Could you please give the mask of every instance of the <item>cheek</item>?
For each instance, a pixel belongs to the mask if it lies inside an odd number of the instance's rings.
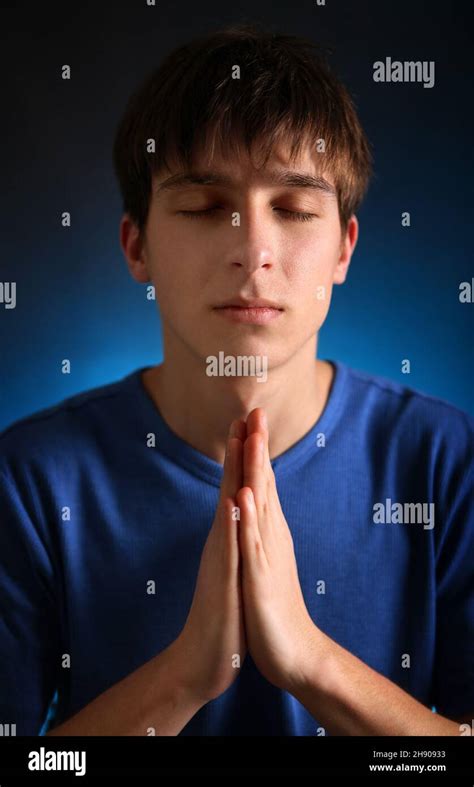
[[[183,240],[182,235],[166,226],[161,233],[158,228],[149,244],[149,259],[152,276],[157,292],[157,298],[159,293],[166,294],[166,299],[173,301],[177,299],[186,299],[193,291],[199,271],[198,261],[199,257],[198,251]]]
[[[332,292],[334,272],[338,258],[338,252],[333,241],[316,239],[309,249],[307,245],[300,248],[293,248],[291,256],[291,263],[286,268],[286,273],[289,291],[297,312],[302,317],[302,323],[313,328],[318,329],[326,317],[329,309]]]
[[[315,238],[311,244],[306,244],[292,248],[288,257],[290,261],[286,267],[286,273],[291,290],[300,293],[306,301],[320,299],[323,288],[326,292],[331,289],[335,267],[337,263],[337,253],[333,244],[328,240]]]

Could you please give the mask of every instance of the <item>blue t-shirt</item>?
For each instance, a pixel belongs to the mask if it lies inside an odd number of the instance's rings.
[[[140,368],[116,382],[87,391],[12,424],[0,434],[0,723],[16,723],[17,735],[39,735],[53,696],[57,692],[55,727],[165,648],[180,634],[190,608],[201,555],[217,505],[223,467],[183,441],[167,425],[143,385]],[[330,637],[427,706],[453,719],[474,711],[474,419],[452,405],[399,384],[352,369],[342,362],[333,362],[335,375],[327,404],[317,423],[295,444],[272,461],[282,508],[292,533],[302,591],[312,620]],[[181,735],[321,735],[321,726],[295,698],[264,680],[247,654],[235,683],[220,697],[204,706],[183,729]]]

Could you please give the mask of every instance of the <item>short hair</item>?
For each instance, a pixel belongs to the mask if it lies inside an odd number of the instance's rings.
[[[251,156],[255,144],[266,165],[275,143],[287,142],[292,162],[306,142],[315,147],[318,140],[324,140],[325,153],[314,152],[320,166],[318,172],[331,172],[336,187],[340,221],[344,235],[350,217],[359,207],[365,195],[372,172],[372,156],[369,142],[359,121],[353,101],[347,89],[332,71],[320,46],[303,37],[277,34],[254,24],[242,23],[209,33],[173,50],[131,95],[117,129],[113,147],[114,168],[120,187],[124,210],[143,233],[148,216],[153,176],[169,166],[170,157],[186,170],[190,170],[197,150],[209,150],[209,159],[216,150],[225,156],[243,149]],[[155,152],[147,152],[147,139],[155,139]],[[240,78],[233,78],[234,66],[240,66]]]

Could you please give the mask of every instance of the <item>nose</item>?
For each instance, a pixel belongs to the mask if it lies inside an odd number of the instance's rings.
[[[271,258],[267,250],[263,249],[253,250],[255,249],[250,249],[239,253],[237,259],[235,259],[236,255],[234,254],[234,259],[231,264],[234,268],[244,269],[249,275],[261,268],[266,269],[270,269],[272,266]]]
[[[239,214],[240,224],[233,228],[237,241],[229,248],[228,261],[231,267],[242,269],[249,275],[260,269],[271,270],[275,262],[275,245],[276,239],[271,228],[264,218],[261,211],[253,208]]]

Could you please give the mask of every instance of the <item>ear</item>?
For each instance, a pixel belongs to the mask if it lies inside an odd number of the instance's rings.
[[[340,255],[334,274],[334,278],[333,280],[335,284],[341,284],[345,282],[352,255],[356,245],[358,237],[358,221],[355,215],[352,215],[349,220],[344,238],[341,240]]]
[[[124,214],[121,220],[119,237],[121,247],[127,263],[131,275],[138,283],[145,283],[150,281],[150,277],[147,268],[144,252],[144,238],[141,236],[137,225],[133,222],[128,214]]]

